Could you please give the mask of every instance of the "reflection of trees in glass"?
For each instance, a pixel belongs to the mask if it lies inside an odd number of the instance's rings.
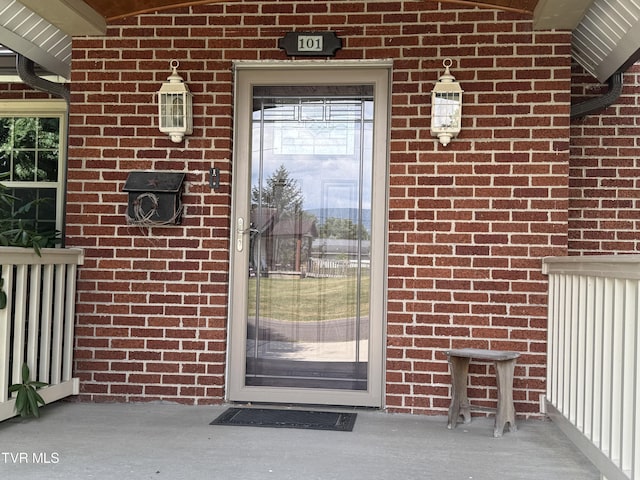
[[[328,217],[319,229],[319,234],[321,238],[343,239],[356,240],[368,240],[370,237],[369,233],[362,224],[357,225],[350,219]]]
[[[307,214],[303,210],[304,196],[297,180],[292,178],[285,166],[281,165],[272,175],[265,180],[264,185],[253,185],[251,194],[253,207],[261,212],[256,218],[264,217],[268,210],[275,212],[274,220],[269,231],[264,230],[262,225],[253,225],[260,230],[262,246],[261,250],[265,248],[270,252],[262,251],[260,255],[266,259],[266,267],[270,270],[289,270],[300,271],[307,261],[311,251],[311,244],[317,233],[315,222],[315,216]]]
[[[261,186],[257,185],[252,187],[252,203],[260,206],[263,208],[273,208],[277,210],[280,219],[291,218],[301,213],[304,199],[301,188],[298,184],[297,180],[290,178],[290,174],[282,164],[270,177],[266,179],[265,185]]]
[[[57,181],[59,142],[59,118],[13,117],[0,118],[0,172],[10,172],[10,181]]]
[[[11,162],[11,155],[12,145],[11,141],[12,135],[11,136],[13,119],[11,118],[0,118],[0,173],[10,172]]]

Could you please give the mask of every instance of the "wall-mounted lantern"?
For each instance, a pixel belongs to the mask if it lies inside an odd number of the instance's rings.
[[[444,74],[439,78],[432,92],[432,107],[431,134],[439,138],[441,144],[445,146],[449,144],[451,139],[457,136],[461,129],[462,95],[463,91],[453,75],[452,76],[449,69],[452,64],[452,59],[446,59],[442,62],[445,70]]]
[[[159,111],[159,130],[164,133],[168,134],[173,142],[178,143],[182,141],[184,136],[191,134],[193,130],[192,119],[192,95],[182,78],[177,72],[178,62],[174,60],[169,64],[173,70],[171,75],[167,78],[167,82],[163,83],[158,93]]]

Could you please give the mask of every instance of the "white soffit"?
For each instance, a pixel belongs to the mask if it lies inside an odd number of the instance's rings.
[[[603,83],[619,69],[636,60],[637,53],[640,48],[640,0],[595,0],[580,23],[573,32],[572,53],[575,59],[590,73]]]
[[[19,2],[68,34],[74,37],[79,36],[104,35],[106,32],[106,21],[104,17],[82,0],[19,0]]]
[[[106,22],[99,14],[81,0],[0,0],[0,44],[28,58],[53,73],[70,79],[70,71],[72,48],[72,36],[101,35],[106,32]]]
[[[594,0],[539,0],[534,11],[534,30],[573,30],[580,22],[588,9]]]
[[[0,0],[0,44],[32,60],[50,71],[66,78],[70,78],[71,44],[72,38],[67,34],[15,0]]]

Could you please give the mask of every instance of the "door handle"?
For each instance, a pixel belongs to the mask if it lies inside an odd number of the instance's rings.
[[[236,248],[238,252],[242,252],[243,248],[243,237],[245,232],[244,225],[244,219],[241,217],[239,217],[236,222]]]

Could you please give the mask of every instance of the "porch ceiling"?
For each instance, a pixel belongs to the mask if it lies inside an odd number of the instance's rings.
[[[231,0],[46,0],[0,0],[0,44],[31,59],[53,73],[69,78],[71,55],[71,40],[72,36],[103,35],[109,22],[142,13],[158,11],[181,6],[221,2]],[[627,67],[639,58],[640,46],[640,0],[439,0],[439,2],[500,9],[531,15],[535,30],[570,30],[574,32],[572,50],[574,58],[588,71],[603,82],[619,69]]]
[[[85,2],[99,12],[109,21],[141,13],[161,10],[178,6],[212,3],[221,2],[226,0],[117,0],[85,0]],[[449,3],[470,4],[494,8],[498,8],[532,14],[539,0],[475,0],[463,1],[449,0]],[[552,2],[558,3],[557,0],[549,0]]]

